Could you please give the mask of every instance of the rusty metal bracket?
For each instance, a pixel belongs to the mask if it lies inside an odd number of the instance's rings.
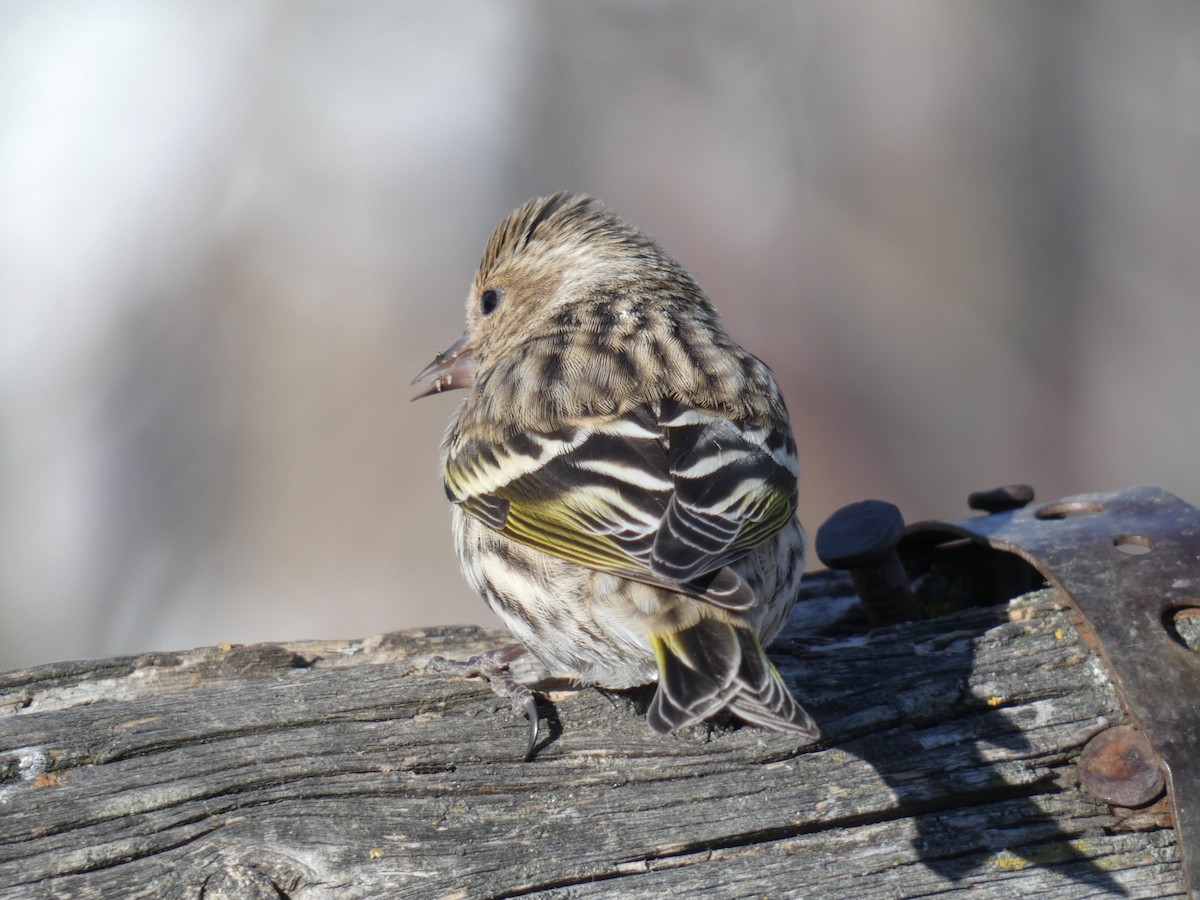
[[[1193,898],[1200,892],[1200,653],[1186,645],[1174,627],[1179,615],[1188,610],[1200,610],[1200,511],[1157,487],[1139,487],[1120,492],[1074,496],[1057,502],[963,519],[916,523],[908,527],[899,547],[902,558],[907,550],[920,553],[964,539],[1024,558],[1067,596],[1084,619],[1126,707],[1164,764],[1185,881]]]

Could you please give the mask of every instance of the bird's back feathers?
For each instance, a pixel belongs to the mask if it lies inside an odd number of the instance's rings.
[[[736,577],[722,570],[783,528],[794,515],[796,488],[794,449],[789,435],[744,425],[666,400],[598,425],[541,435],[524,431],[518,438],[496,443],[470,441],[445,459],[445,480],[448,497],[471,515],[510,538],[581,565],[687,593],[726,608],[747,609],[756,602]]]

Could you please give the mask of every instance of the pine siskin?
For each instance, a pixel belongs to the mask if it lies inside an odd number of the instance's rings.
[[[786,408],[770,370],[726,335],[709,300],[688,273],[653,241],[591,197],[563,193],[526,202],[497,228],[488,243],[468,298],[465,334],[418,375],[422,396],[458,388],[470,389],[448,427],[440,457],[463,574],[524,647],[555,675],[571,675],[583,683],[618,690],[658,681],[646,718],[656,732],[667,733],[726,711],[760,727],[817,738],[817,726],[792,695],[762,649],[779,633],[793,605],[803,570],[806,538],[795,518],[798,467]],[[531,721],[530,755],[537,738],[537,714],[531,691],[498,676],[520,647],[473,668],[491,677],[498,691],[523,702]]]

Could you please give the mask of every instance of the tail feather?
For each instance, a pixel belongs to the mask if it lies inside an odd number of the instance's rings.
[[[648,725],[660,733],[667,733],[704,720],[724,710],[728,710],[749,723],[774,731],[802,734],[815,741],[820,731],[811,717],[794,698],[750,629],[706,618],[698,624],[677,633],[652,639],[659,666],[659,686],[647,714]]]

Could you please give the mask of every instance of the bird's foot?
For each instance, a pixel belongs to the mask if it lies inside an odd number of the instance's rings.
[[[528,651],[522,644],[513,644],[483,652],[464,661],[449,659],[439,656],[432,657],[424,667],[427,671],[454,674],[464,677],[484,677],[495,694],[509,701],[514,712],[525,714],[530,724],[528,742],[524,758],[526,762],[533,759],[539,733],[539,719],[536,695],[534,691],[514,678],[510,671],[510,664]]]

